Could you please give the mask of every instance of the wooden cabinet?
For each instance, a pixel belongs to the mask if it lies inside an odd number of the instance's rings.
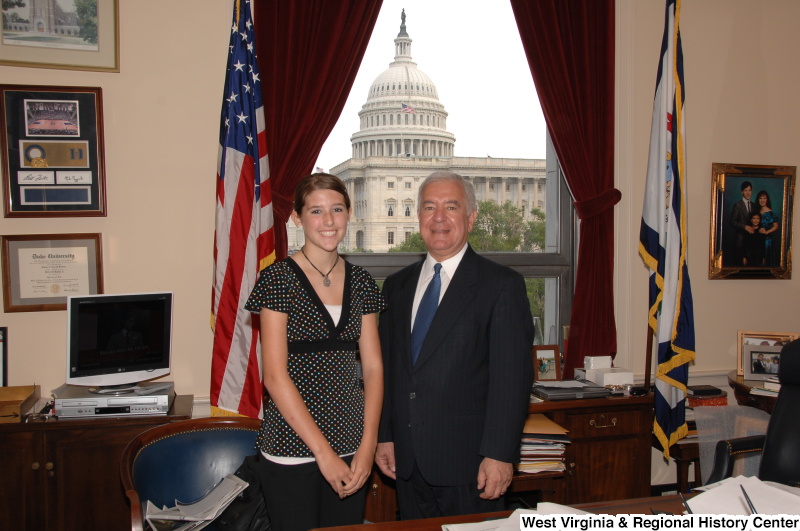
[[[534,403],[529,408],[530,413],[543,413],[569,431],[570,443],[565,451],[566,474],[563,482],[555,482],[559,487],[553,500],[565,504],[574,504],[650,496],[650,446],[652,426],[652,396],[644,396]]]
[[[109,531],[130,529],[129,507],[121,486],[119,473],[120,459],[123,449],[133,437],[154,426],[191,417],[193,395],[177,396],[168,416],[99,418],[95,419],[66,419],[54,421],[0,425],[0,476],[2,483],[0,490],[0,511],[8,529],[44,529],[56,531],[69,531],[77,529],[95,529]]]
[[[650,450],[653,416],[653,396],[649,395],[640,397],[621,397],[532,403],[529,408],[529,413],[543,413],[569,431],[570,443],[565,451],[566,471],[563,477],[557,474],[515,478],[510,491],[518,494],[529,489],[542,490],[540,499],[567,505],[643,497],[650,496]],[[384,477],[375,468],[370,478],[365,519],[372,522],[396,520],[397,503],[394,482]]]

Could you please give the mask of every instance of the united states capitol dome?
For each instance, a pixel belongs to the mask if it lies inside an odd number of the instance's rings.
[[[377,156],[453,157],[455,137],[446,130],[447,113],[443,104],[439,101],[436,87],[430,77],[417,68],[417,64],[412,60],[411,51],[412,40],[406,30],[404,9],[401,15],[400,31],[395,39],[395,57],[389,68],[376,77],[369,89],[366,102],[359,113],[361,129],[351,137],[354,158]]]

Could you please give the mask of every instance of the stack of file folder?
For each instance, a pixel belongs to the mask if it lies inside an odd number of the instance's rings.
[[[542,414],[529,414],[524,427],[521,442],[521,461],[516,467],[518,471],[522,473],[561,472],[565,471],[564,456],[566,445],[570,443],[566,430]]]

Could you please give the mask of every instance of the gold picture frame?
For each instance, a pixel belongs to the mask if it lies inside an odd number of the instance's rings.
[[[737,334],[737,376],[745,376],[745,359],[750,353],[750,349],[744,348],[750,346],[781,346],[791,341],[799,338],[800,334],[784,332],[770,332],[739,330]],[[750,363],[748,358],[747,363]]]
[[[66,310],[67,297],[73,295],[103,294],[102,253],[101,235],[97,233],[75,233],[71,234],[2,235],[2,268],[4,312],[52,311]]]
[[[744,164],[712,163],[711,226],[709,264],[709,279],[790,279],[792,267],[791,251],[793,208],[793,199],[795,187],[796,166],[775,166]]]
[[[559,345],[537,345],[532,347],[532,352],[534,368],[534,382],[547,381],[560,381],[562,377],[561,358]]]
[[[25,7],[10,7],[3,11],[4,19],[10,19],[0,38],[0,65],[24,67],[111,72],[119,72],[119,0],[96,0],[96,9],[93,13],[78,8],[76,0],[62,0],[57,3],[63,15],[61,20],[46,11],[50,10],[48,2],[36,3],[45,6],[43,12],[33,12],[33,2],[25,2]]]

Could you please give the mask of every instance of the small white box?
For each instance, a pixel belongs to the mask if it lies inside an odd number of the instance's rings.
[[[611,356],[585,356],[584,359],[584,368],[588,370],[588,369],[592,369],[611,368],[612,364]]]
[[[631,371],[623,368],[602,368],[598,369],[586,369],[586,379],[602,386],[613,385],[618,385],[633,384],[633,375]]]

